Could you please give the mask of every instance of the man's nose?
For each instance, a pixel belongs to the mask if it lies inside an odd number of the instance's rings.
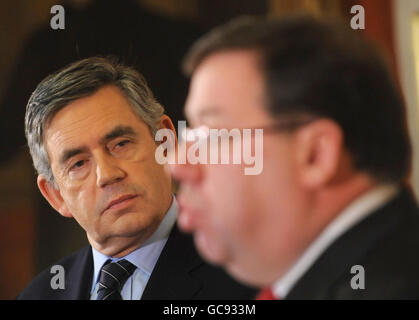
[[[96,169],[97,181],[97,187],[104,187],[119,181],[123,179],[126,175],[122,168],[118,165],[118,161],[111,156],[107,155],[103,155],[96,158],[97,165]]]

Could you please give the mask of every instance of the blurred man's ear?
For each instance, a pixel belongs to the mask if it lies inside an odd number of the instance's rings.
[[[342,130],[333,120],[321,119],[304,126],[297,131],[295,137],[296,162],[298,173],[298,179],[302,186],[307,189],[315,189],[326,185],[338,175],[339,167],[343,153],[343,134]]]
[[[52,207],[62,215],[62,216],[70,218],[72,217],[72,215],[64,201],[61,195],[60,191],[54,184],[50,182],[42,175],[38,175],[37,182],[39,190]]]

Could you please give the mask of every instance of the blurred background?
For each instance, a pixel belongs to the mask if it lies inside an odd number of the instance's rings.
[[[24,137],[24,113],[27,100],[36,86],[46,75],[76,60],[98,54],[113,54],[121,57],[121,61],[135,67],[145,76],[157,98],[164,106],[174,121],[183,119],[183,106],[189,82],[183,77],[180,70],[180,61],[190,44],[209,29],[238,15],[247,14],[275,16],[302,11],[327,19],[331,17],[343,19],[350,27],[351,6],[362,5],[365,10],[365,28],[362,32],[379,46],[389,63],[406,101],[410,134],[414,145],[414,163],[411,179],[415,192],[419,194],[419,0],[118,0],[78,0],[68,1],[48,0],[14,0],[0,1],[0,299],[13,299],[38,272],[79,248],[87,244],[86,236],[74,220],[64,218],[50,208],[37,189],[36,179]],[[50,28],[51,6],[61,4],[65,9],[65,30],[54,30]]]

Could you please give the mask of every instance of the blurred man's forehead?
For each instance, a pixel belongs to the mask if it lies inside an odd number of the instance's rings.
[[[197,123],[210,123],[217,120],[218,119],[223,116],[223,109],[219,107],[212,105],[203,105],[201,106],[195,110],[191,110],[190,108],[185,108],[185,113],[186,117],[190,124],[191,125],[193,125]]]
[[[264,80],[259,65],[258,59],[254,51],[246,50],[231,50],[216,53],[203,60],[194,73],[192,77],[191,85],[185,109],[185,113],[192,122],[198,122],[202,120],[209,121],[223,121],[227,127],[250,122],[253,113],[265,112],[264,108],[265,96]],[[210,124],[205,121],[204,124]]]

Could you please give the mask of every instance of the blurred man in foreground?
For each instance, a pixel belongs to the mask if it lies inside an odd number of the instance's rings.
[[[266,288],[260,294],[260,299],[336,299],[419,298],[419,210],[409,188],[404,182],[410,168],[411,149],[406,127],[405,108],[394,81],[374,49],[347,26],[317,21],[308,17],[290,17],[278,20],[242,18],[212,31],[193,46],[185,60],[185,71],[192,76],[190,89],[185,109],[191,127],[236,129],[263,129],[263,171],[258,175],[244,175],[244,164],[178,164],[171,166],[172,174],[181,182],[179,226],[184,230],[193,232],[197,248],[206,259],[225,268],[234,277],[245,283]],[[251,139],[259,139],[255,132]]]
[[[75,219],[86,232],[90,245],[57,263],[64,270],[65,283],[56,285],[55,274],[57,269],[48,269],[37,276],[19,296],[20,299],[83,299],[106,300],[170,299],[238,299],[254,296],[251,290],[236,283],[223,272],[204,263],[194,250],[192,241],[174,227],[178,209],[176,200],[171,191],[171,178],[155,160],[154,154],[157,146],[153,136],[156,131],[163,128],[175,131],[170,118],[164,114],[164,109],[154,98],[144,79],[133,69],[104,58],[88,58],[74,63],[44,79],[35,89],[26,107],[25,131],[35,168],[38,172],[38,186],[42,194],[62,216]]]

